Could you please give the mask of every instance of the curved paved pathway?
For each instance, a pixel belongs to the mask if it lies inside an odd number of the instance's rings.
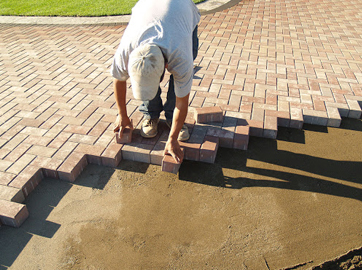
[[[200,135],[218,135],[221,146],[234,147],[240,134],[244,139],[249,133],[239,134],[239,126],[247,127],[251,136],[276,137],[278,125],[301,129],[303,123],[334,126],[339,126],[342,117],[360,118],[362,97],[362,3],[357,1],[327,0],[282,0],[278,1],[256,0],[242,2],[226,10],[203,16],[199,27],[200,47],[190,101],[191,108],[203,107],[218,105],[225,111],[224,123],[211,127],[193,124],[191,111],[189,121],[196,142]],[[112,79],[108,71],[114,53],[125,27],[120,25],[109,26],[101,25],[85,26],[17,25],[1,24],[0,29],[0,197],[1,222],[17,227],[27,216],[26,206],[14,202],[20,202],[33,190],[43,177],[53,177],[73,181],[88,163],[116,166],[121,157],[153,163],[151,153],[153,146],[136,136],[136,142],[122,149],[122,145],[114,143],[112,126],[116,113],[112,87]],[[138,103],[129,95],[128,109],[136,123],[143,117],[137,111]]]

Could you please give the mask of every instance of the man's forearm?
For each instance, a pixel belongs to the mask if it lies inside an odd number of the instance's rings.
[[[118,114],[122,117],[123,117],[127,116],[126,99],[126,89],[127,91],[126,85],[126,81],[120,81],[116,79],[114,79],[114,93],[117,106],[118,110]]]
[[[181,130],[186,118],[188,111],[188,105],[189,95],[186,96],[182,98],[180,98],[176,97],[176,103],[173,116],[172,126],[169,137],[172,140],[177,140],[179,132]]]
[[[172,124],[170,134],[167,142],[166,143],[164,154],[171,154],[175,160],[176,162],[181,163],[183,160],[184,155],[180,147],[178,140],[178,136],[181,129],[185,121],[187,115],[188,109],[188,101],[189,95],[185,96],[187,97],[181,98],[177,98],[176,96],[176,103],[174,111]]]

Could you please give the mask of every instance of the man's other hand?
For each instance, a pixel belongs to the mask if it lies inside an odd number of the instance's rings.
[[[119,115],[118,115],[114,124],[114,132],[118,132],[121,128],[121,134],[126,127],[130,127],[133,131],[133,124],[131,120],[130,120],[128,116],[120,118],[122,117]]]

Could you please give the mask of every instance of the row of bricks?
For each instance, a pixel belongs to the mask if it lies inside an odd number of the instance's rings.
[[[235,69],[235,66],[219,63],[214,69],[207,68],[202,71],[197,71],[197,75],[193,81],[193,86],[201,88],[199,89],[209,88],[211,85],[216,84],[241,88],[245,85],[248,91],[253,90],[252,84],[254,84],[258,87],[267,87],[271,89],[275,89],[287,91],[290,87],[294,92],[298,89],[300,90],[300,94],[304,94],[309,91],[321,91],[322,88],[330,88],[331,93],[340,93],[352,95],[361,96],[361,91],[359,87],[360,82],[356,80],[345,81],[349,79],[340,78],[344,75],[325,75],[330,79],[326,80],[317,79],[311,74],[305,74],[301,71],[295,69],[294,67],[290,68],[285,68],[286,72],[275,74],[270,72],[274,70],[269,70],[264,66],[259,66],[252,64],[248,64],[244,67],[249,71],[254,68],[254,74],[249,74],[241,69]],[[207,65],[207,61],[215,61],[210,59],[205,60],[205,56],[200,62],[200,66]],[[215,73],[219,73],[221,75],[215,75]]]
[[[347,103],[348,100],[359,98],[361,101],[362,92],[357,84],[355,91],[349,91],[344,88],[343,90],[334,88],[339,86],[324,84],[319,85],[317,90],[310,89],[309,86],[305,86],[295,83],[294,85],[290,80],[286,80],[287,82],[284,87],[280,87],[269,85],[257,80],[251,79],[244,79],[241,84],[227,84],[224,80],[222,84],[215,83],[214,78],[210,79],[210,84],[204,86],[195,85],[191,88],[197,92],[197,97],[204,97],[211,102],[217,99],[228,100],[232,97],[238,100],[238,103],[243,102],[243,103],[252,102],[260,103],[275,104],[277,100],[285,100],[298,103],[311,103],[315,100],[320,98],[326,101],[333,102],[341,102],[341,96],[342,98],[342,103]]]
[[[21,189],[8,186],[0,185],[0,226],[2,224],[14,227],[19,227],[26,219],[29,215],[26,205],[20,204],[26,199]]]
[[[271,138],[276,138],[277,130],[277,126],[291,127],[300,129],[303,123],[332,126],[339,127],[341,120],[340,115],[347,117],[359,118],[361,114],[361,110],[356,108],[354,111],[345,109],[338,106],[334,107],[334,103],[327,103],[326,111],[316,111],[308,109],[289,108],[288,103],[285,108],[280,107],[278,111],[274,111],[259,109],[255,105],[254,113],[250,120],[239,120],[239,125],[250,126],[250,136],[255,136]],[[39,139],[40,137],[28,136],[24,133],[11,138],[11,140],[6,141],[4,136],[2,152],[7,152],[15,150],[10,145],[19,143],[15,141],[24,137],[29,149],[32,143],[38,145],[42,143],[43,147],[35,146],[31,148],[29,154],[42,155],[49,157],[53,154],[56,148],[45,149],[44,141]],[[89,154],[100,155],[110,141],[108,138],[106,143],[103,147],[99,144],[103,139],[98,140],[97,145],[100,146],[96,149],[96,145],[92,146],[92,141],[89,142],[85,141],[88,137],[93,141],[97,137],[91,136],[79,135],[75,134],[70,138],[65,133],[62,141],[67,140],[73,143],[74,146],[79,145],[76,150],[78,152],[91,152]],[[236,118],[248,118],[246,114],[231,112],[230,111],[225,113],[225,120],[229,120],[228,127],[228,131],[233,132],[236,121]],[[66,149],[65,153],[59,150],[57,153],[57,158],[62,162],[62,156],[66,157],[73,149]],[[2,163],[8,163],[16,160],[15,152],[5,158],[9,161],[2,160]],[[231,141],[222,140],[221,145],[225,147],[233,147]],[[139,122],[142,116],[136,109],[134,105],[134,114]],[[22,153],[26,150],[26,146],[22,147],[18,146],[16,151]],[[214,129],[225,127],[225,123],[221,126],[213,126]],[[105,123],[102,129],[109,128],[109,124]],[[92,150],[84,149],[88,147],[82,143],[88,144]],[[209,108],[204,108],[196,109],[196,115],[198,110],[205,110]],[[72,132],[79,133],[79,130],[72,130]],[[101,137],[107,137],[105,132]],[[356,106],[360,107],[356,99]],[[60,147],[61,145],[55,146],[53,147]],[[49,142],[50,138],[45,141]],[[38,159],[37,163],[41,163]],[[2,167],[7,165],[2,164]],[[102,124],[101,121],[98,125]]]
[[[263,107],[257,106],[253,109],[254,114],[251,116],[251,120],[245,120],[247,123],[243,125],[249,125],[251,129],[251,135],[256,136],[274,138],[276,137],[277,126],[283,126],[297,128],[301,128],[302,122],[333,126],[339,126],[341,120],[340,115],[350,117],[359,118],[361,114],[361,110],[359,108],[358,100],[355,100],[357,109],[356,107],[354,111],[346,109],[332,103],[326,102],[326,112],[320,111],[315,111],[308,108],[303,110],[295,107],[289,107],[287,102],[285,107],[280,106],[279,111],[264,110]],[[244,118],[248,119],[248,115],[240,113],[229,112],[225,113],[227,117]],[[142,117],[139,112],[134,111],[133,116],[137,117],[139,121]],[[3,149],[9,149],[11,141],[7,141]],[[198,116],[195,117],[198,122],[213,121],[213,119],[205,120],[197,119]],[[109,129],[109,124],[104,123],[102,130],[108,127]],[[206,110],[210,108],[202,108],[196,109],[196,115],[198,110]],[[217,116],[219,121],[222,116],[221,113]],[[79,133],[79,130],[72,130],[72,132]],[[83,142],[88,143],[82,139],[78,142]],[[30,122],[29,118],[26,122]],[[76,138],[72,138],[73,142]],[[136,106],[133,106],[135,111]],[[227,147],[231,147],[226,145],[225,145]]]
[[[74,152],[56,172],[45,168],[38,168],[30,165],[18,176],[6,186],[0,185],[0,223],[18,228],[25,220],[29,214],[26,206],[20,203],[32,192],[44,177],[57,178],[68,181],[75,181],[76,178],[89,163],[114,167],[118,165],[122,158],[136,161],[152,163],[153,164],[162,165],[162,169],[170,172],[177,173],[179,165],[175,164],[173,160],[167,161],[167,155],[164,159],[163,154],[164,146],[168,137],[168,133],[164,132],[155,146],[151,153],[145,155],[144,150],[140,145],[131,145],[138,149],[127,149],[126,145],[116,144],[112,144],[101,157],[100,162],[98,157],[90,155],[86,155]],[[213,137],[205,137],[205,140],[200,149],[197,149],[197,160],[213,163],[215,159],[218,146],[218,139]],[[194,160],[193,156],[196,150],[192,144],[184,143],[183,147],[186,151],[185,158],[189,157]]]
[[[210,125],[195,124],[195,119],[199,122],[220,121],[220,109],[215,113],[216,108],[203,108],[195,110],[195,118],[187,121],[191,131],[191,137],[189,141],[180,143],[185,151],[185,159],[200,161],[210,162],[214,161],[219,144],[224,147],[231,147],[241,149],[247,149],[249,135],[264,137],[275,138],[278,125],[291,126],[291,121],[285,113],[285,118],[276,116],[281,116],[282,112],[265,111],[265,121],[247,120],[239,119],[228,116],[223,116],[222,126],[214,123]],[[10,182],[7,188],[16,187],[12,192],[17,191],[14,196],[3,201],[9,201],[14,200],[20,202],[23,198],[20,194],[28,195],[38,184],[43,177],[47,177],[58,178],[69,181],[74,181],[88,163],[101,164],[107,166],[117,166],[122,157],[126,159],[161,165],[163,169],[174,173],[177,172],[179,164],[174,164],[172,158],[170,161],[168,156],[163,157],[163,149],[169,133],[164,130],[156,140],[146,141],[136,135],[136,142],[126,145],[116,144],[112,144],[102,153],[101,157],[96,155],[73,152],[63,164],[56,170],[45,168],[39,169],[33,166],[28,166],[23,172]],[[26,206],[20,205],[3,208],[13,209],[12,219],[9,213],[2,215],[2,223],[12,226],[19,226],[27,214]],[[304,112],[304,116],[300,111],[294,116],[295,122],[294,127],[301,128],[303,121],[308,123],[319,124],[323,124],[321,119],[326,119],[316,111]],[[336,112],[335,126],[339,126],[341,118],[336,115],[340,111]],[[268,125],[268,119],[271,120],[270,129],[267,129]],[[227,112],[227,115],[232,115],[232,112]],[[208,117],[208,113],[215,116]],[[138,123],[140,123],[140,118],[138,114]],[[16,214],[14,209],[19,209]]]
[[[245,92],[242,95],[238,93],[242,91],[226,90],[223,92],[228,96],[225,98],[220,98],[221,89],[219,92],[192,92],[190,106],[195,108],[204,106],[220,106],[223,110],[248,113],[253,114],[255,109],[261,109],[273,111],[285,111],[290,109],[288,108],[298,108],[319,111],[327,111],[327,106],[336,107],[343,111],[343,116],[354,118],[358,118],[358,114],[362,113],[360,105],[362,101],[362,97],[358,96],[342,95],[334,95],[334,97],[328,97],[319,95],[303,95],[303,101],[298,97],[284,96],[279,93],[271,94],[267,92],[266,97],[244,96]]]
[[[361,110],[359,104],[359,100],[350,100],[354,102],[354,108],[352,109],[346,105],[333,103],[334,102],[325,102],[324,111],[317,111],[313,110],[309,107],[303,108],[302,113],[303,117],[300,117],[296,120],[302,120],[307,123],[318,123],[322,125],[334,126],[338,126],[340,122],[340,115],[343,117],[359,118],[361,115]],[[278,125],[285,126],[296,127],[295,123],[291,125],[285,124],[291,121],[288,119],[294,120],[292,115],[296,115],[297,107],[292,107],[292,103],[290,109],[288,102],[286,108],[282,108],[280,105],[279,111],[266,110],[262,109],[265,108],[259,104],[254,104],[253,114],[251,117],[252,120],[264,121],[268,116],[278,116]],[[31,119],[22,120],[20,121],[25,121],[23,125],[27,124],[32,125]],[[98,133],[102,133],[108,124],[104,123],[104,126],[100,128]],[[265,110],[265,116],[257,116],[264,113]],[[289,110],[291,111],[291,115],[287,115]],[[301,115],[300,110],[299,111],[298,115]],[[309,120],[314,117],[313,121]],[[79,130],[74,132],[79,133]]]
[[[250,135],[261,137],[276,138],[277,130],[277,126],[281,126],[297,128],[301,128],[303,123],[316,124],[334,126],[339,126],[341,119],[339,115],[342,112],[337,108],[328,106],[328,114],[321,112],[309,110],[293,109],[291,110],[291,114],[286,111],[265,111],[261,110],[259,114],[254,114],[251,120],[240,120],[244,115],[232,112],[226,112],[223,124],[208,125],[210,130],[208,132],[213,135],[221,138],[221,146],[230,148],[234,147],[234,135],[236,135],[235,140],[235,146],[237,143],[240,126],[248,126],[250,129]],[[100,156],[105,148],[90,145],[79,144],[74,151],[82,153],[83,152],[95,156]],[[61,165],[62,161],[56,162],[52,159],[53,166],[48,169],[52,170],[56,170],[59,165]],[[131,117],[137,118],[139,123],[143,116],[136,110]],[[65,157],[74,150],[74,147],[65,152]],[[38,157],[38,161],[32,163],[37,163],[37,165],[45,165]],[[41,147],[37,147],[43,152],[38,155],[45,155],[50,159],[48,155],[43,151]],[[13,151],[5,146],[2,152],[6,152]],[[194,122],[189,121],[190,128],[192,128]],[[69,140],[69,136],[65,136],[64,140]],[[20,152],[23,153],[26,147]],[[4,159],[2,163],[7,162]],[[201,108],[204,110],[208,108]],[[36,147],[32,150],[35,151]],[[73,145],[77,145],[75,142]]]
[[[327,100],[326,96],[322,96],[323,100],[320,101],[311,95],[299,95],[297,88],[295,96],[283,94],[279,94],[280,90],[273,90],[276,94],[266,94],[266,90],[261,91],[259,97],[254,96],[258,93],[233,90],[224,90],[225,98],[221,98],[220,95],[223,90],[216,90],[219,92],[206,92],[207,89],[200,90],[193,87],[194,91],[199,90],[195,94],[191,92],[193,99],[190,104],[192,107],[211,106],[208,104],[215,104],[233,111],[247,111],[251,112],[252,105],[264,106],[265,107],[269,106],[274,111],[280,103],[288,102],[289,103],[296,107],[305,107],[316,110],[325,110],[324,102],[335,103],[335,106],[339,106],[351,111],[360,110],[358,105],[362,100],[362,96],[356,96],[339,94],[335,94]],[[342,97],[341,102],[339,97]]]
[[[155,138],[147,139],[142,138],[137,130],[132,136],[132,142],[129,142],[123,145],[121,149],[123,159],[153,164],[158,165],[162,165],[162,161],[164,158],[164,150],[169,134],[169,130],[161,130]],[[216,157],[216,153],[219,145],[219,138],[212,136],[208,136],[205,134],[201,137],[196,137],[195,133],[193,133],[192,138],[186,142],[179,142],[184,152],[184,159],[188,160],[205,162],[213,164]],[[120,143],[122,140],[118,140]],[[124,136],[129,136],[128,134]]]
[[[286,112],[279,112],[265,111],[265,117],[264,122],[255,120],[245,120],[246,124],[250,126],[251,130],[251,135],[256,136],[274,138],[276,137],[276,124],[275,117],[277,117],[279,126],[290,126],[290,121]],[[341,119],[339,115],[341,112],[339,108],[332,107],[328,107],[328,115],[324,112],[303,110],[303,121],[297,122],[301,125],[303,122],[312,124],[326,125],[333,126],[339,126]],[[85,147],[78,147],[77,152],[86,152],[82,149]],[[224,143],[224,147],[230,147],[230,141],[228,143]],[[356,117],[359,118],[361,114],[356,111]],[[269,131],[266,127],[268,127],[268,123],[270,123]],[[281,117],[283,113],[285,114],[285,118]],[[331,118],[332,113],[336,116]],[[97,150],[98,153],[102,152],[102,150]],[[300,118],[300,110],[298,114]],[[230,115],[230,113],[227,114]]]
[[[59,133],[55,140],[51,140],[51,148],[47,148],[51,138],[35,136],[26,134],[19,134],[9,140],[3,142],[5,143],[1,152],[2,160],[0,166],[3,172],[6,168],[11,165],[11,168],[7,170],[7,177],[2,177],[0,183],[5,184],[7,178],[11,176],[10,182],[15,176],[17,172],[19,172],[28,165],[27,161],[33,158],[32,165],[48,169],[49,171],[56,170],[62,165],[64,159],[72,152],[86,153],[92,156],[100,156],[111,140],[113,136],[113,132],[111,137],[108,131],[102,135],[94,145],[88,143],[82,139],[76,140],[75,141],[77,134],[73,134],[70,138],[70,133]],[[138,122],[142,119],[143,115],[139,111],[135,111],[132,115],[133,118],[138,118]],[[81,138],[85,137],[85,135],[80,135],[77,137]],[[230,144],[226,144],[225,147],[231,147]],[[5,159],[2,158],[6,155]]]
[[[76,178],[89,163],[114,167],[118,165],[122,158],[127,159],[160,165],[162,170],[177,173],[180,164],[176,164],[167,154],[164,158],[163,152],[169,133],[164,126],[158,136],[154,139],[149,140],[142,138],[137,132],[133,138],[133,143],[123,145],[121,144],[110,144],[109,146],[100,157],[88,154],[73,152],[57,170],[52,170],[48,168],[41,168],[30,165],[19,175],[6,186],[0,185],[0,221],[4,224],[11,226],[18,227],[26,219],[29,214],[25,205],[20,204],[24,199],[40,182],[45,177],[57,178],[68,181],[74,181]],[[193,128],[193,132],[189,142],[182,142],[181,145],[185,152],[185,159],[194,160],[212,163],[214,162],[219,144],[219,138],[204,134],[201,137],[197,128]],[[243,136],[245,136],[242,148],[246,148],[248,137],[248,133]]]
[[[162,123],[160,123],[159,131],[156,137],[149,139],[145,139],[139,134],[139,130],[134,130],[132,137],[132,142],[124,144],[118,144],[121,145],[122,158],[124,159],[159,165],[163,164],[162,163],[164,149],[169,135],[169,130],[163,127]],[[219,138],[212,136],[208,136],[204,133],[202,137],[195,133],[197,129],[194,128],[189,141],[185,142],[180,142],[180,146],[184,149],[185,159],[189,160],[213,163],[219,143]]]
[[[222,86],[225,87],[225,85]],[[354,106],[354,105],[353,104],[353,106]]]
[[[342,116],[352,117],[355,118],[359,118],[361,113],[361,111],[358,102],[361,102],[357,99],[353,100],[354,99],[347,99],[348,103],[346,104],[338,103],[338,104],[331,102],[326,102],[322,101],[322,107],[323,107],[325,111],[327,103],[329,107],[335,108],[337,107]],[[312,111],[313,107],[311,106],[305,106],[305,110],[304,110],[303,114],[308,116],[308,110]],[[253,104],[253,107],[256,108],[261,107],[265,107],[265,105],[259,104]],[[32,125],[39,125],[35,123],[30,123],[31,118],[30,120],[25,120],[27,121],[23,123],[25,124]],[[332,122],[336,123],[335,119],[337,119],[337,123],[339,121],[338,118],[332,117],[328,117],[333,119],[331,120],[333,121],[327,121],[327,122]],[[313,121],[311,122],[319,123],[317,122],[326,123],[325,119],[321,119],[320,121]],[[310,117],[305,117],[304,121],[308,123],[312,123],[307,119],[310,119]],[[333,113],[336,111],[332,109],[331,108],[328,112],[328,113],[334,111]],[[335,126],[337,124],[328,124],[326,125],[331,125]],[[252,106],[250,103],[250,111]],[[255,118],[252,115],[252,119]],[[322,115],[321,113],[318,114]],[[315,108],[315,103],[314,106]]]
[[[121,159],[121,147],[117,144],[112,144],[103,152],[101,157],[89,155],[77,152],[73,152],[58,169],[40,168],[29,164],[25,169],[8,184],[8,186],[0,185],[0,220],[3,224],[15,227],[19,227],[28,216],[28,212],[25,205],[20,204],[37,186],[44,177],[54,178],[73,182],[89,163],[114,167],[118,165]]]

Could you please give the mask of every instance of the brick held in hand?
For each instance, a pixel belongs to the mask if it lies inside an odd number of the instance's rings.
[[[120,139],[120,143],[122,144],[127,143],[131,143],[132,139],[132,134],[133,130],[132,129],[127,127],[127,128],[124,129],[122,135]]]
[[[218,106],[214,106],[212,107],[208,107],[196,108],[195,111],[195,119],[197,123],[203,123],[218,122],[222,122],[223,120],[223,113],[222,109]]]
[[[166,154],[163,159],[162,162],[162,171],[167,172],[174,173],[172,174],[177,174],[181,165],[181,163],[177,163],[173,157],[171,155],[167,154]],[[185,149],[181,148],[183,152],[185,151],[183,150]]]
[[[121,135],[121,131],[116,132],[116,142],[120,144],[122,144],[131,143],[132,139],[132,135],[133,129],[127,127],[125,128],[124,128],[123,132]]]

